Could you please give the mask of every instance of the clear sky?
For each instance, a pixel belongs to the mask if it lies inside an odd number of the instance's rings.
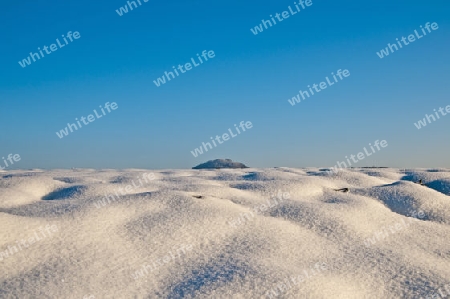
[[[428,167],[450,167],[450,114],[419,130],[413,125],[435,109],[450,105],[450,17],[450,2],[446,0],[312,1],[312,5],[257,35],[249,31],[271,15],[294,8],[294,1],[256,1],[252,0],[208,1],[204,0],[176,1],[149,1],[120,17],[115,11],[127,3],[121,0],[101,1],[68,0],[37,2],[10,2],[2,5],[0,34],[3,44],[0,51],[0,157],[19,153],[22,159],[9,168],[188,168],[214,158],[229,158],[254,167],[288,166],[293,167],[331,167],[347,155],[356,154],[376,140],[387,140],[388,146],[355,166]],[[349,69],[350,76],[292,107],[287,101],[309,85],[320,82],[340,69]],[[252,121],[253,128],[195,158],[191,152],[212,136],[221,135],[241,121]],[[175,66],[186,63],[204,50],[214,50],[215,57],[159,87],[152,82]],[[397,38],[413,34],[428,22],[438,22],[438,29],[382,59],[375,54]],[[55,134],[77,118],[86,117],[107,102],[116,102],[119,108],[61,139]],[[81,37],[24,68],[17,63],[45,45],[49,46],[70,31],[78,31]]]

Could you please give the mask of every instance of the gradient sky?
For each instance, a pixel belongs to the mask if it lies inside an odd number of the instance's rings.
[[[347,155],[356,154],[376,140],[387,140],[389,146],[355,166],[428,167],[450,167],[450,115],[419,130],[413,124],[435,109],[450,105],[450,51],[450,2],[442,0],[420,1],[403,0],[357,1],[313,1],[313,5],[298,14],[255,36],[249,30],[271,15],[286,10],[295,1],[210,1],[202,0],[180,1],[150,1],[121,17],[114,11],[127,3],[121,0],[102,2],[80,0],[6,3],[2,5],[0,35],[2,39],[0,85],[0,157],[19,153],[22,160],[10,168],[189,168],[214,158],[229,158],[254,167],[288,166],[293,167],[331,167]],[[351,76],[293,107],[286,101],[308,85],[320,82],[338,69],[349,69]],[[61,139],[54,133],[108,101],[118,103],[118,110]],[[159,87],[152,82],[175,65],[184,64],[203,50],[214,50],[215,58]],[[253,128],[196,158],[190,152],[213,136],[222,134],[241,120],[253,122]],[[81,38],[25,68],[17,63],[39,48],[50,44],[69,31],[80,31]],[[439,29],[383,59],[375,54],[397,39],[410,34],[427,22],[438,22]]]

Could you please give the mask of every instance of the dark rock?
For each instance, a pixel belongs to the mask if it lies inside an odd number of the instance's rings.
[[[217,159],[215,160],[211,160],[207,162],[194,167],[191,169],[219,169],[226,168],[231,169],[248,168],[247,166],[243,164],[238,162],[234,162],[230,159]]]

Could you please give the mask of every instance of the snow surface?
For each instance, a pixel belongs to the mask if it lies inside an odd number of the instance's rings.
[[[427,298],[440,293],[450,299],[450,170],[442,169],[347,169],[331,175],[326,169],[312,168],[297,169],[291,168],[259,169],[248,168],[213,170],[103,170],[85,169],[41,171],[5,171],[0,176],[0,298],[313,298]],[[32,237],[39,228],[53,225],[59,230],[17,251],[8,248]],[[114,194],[120,187],[124,193],[113,201],[98,203],[107,194]],[[138,182],[145,173],[154,173],[152,180]],[[350,188],[348,193],[334,191],[341,188]],[[421,178],[425,185],[415,184]]]

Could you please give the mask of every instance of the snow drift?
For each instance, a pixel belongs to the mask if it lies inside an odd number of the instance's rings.
[[[279,298],[424,298],[450,290],[450,170],[348,169],[329,176],[324,169],[313,168],[301,169],[286,168],[266,169],[172,170],[152,171],[154,179],[127,188],[150,170],[101,170],[6,171],[0,177],[0,298]],[[117,199],[100,208],[95,207],[94,203],[115,192]],[[334,191],[341,188],[350,188],[348,193]],[[415,184],[421,178],[425,185]]]

